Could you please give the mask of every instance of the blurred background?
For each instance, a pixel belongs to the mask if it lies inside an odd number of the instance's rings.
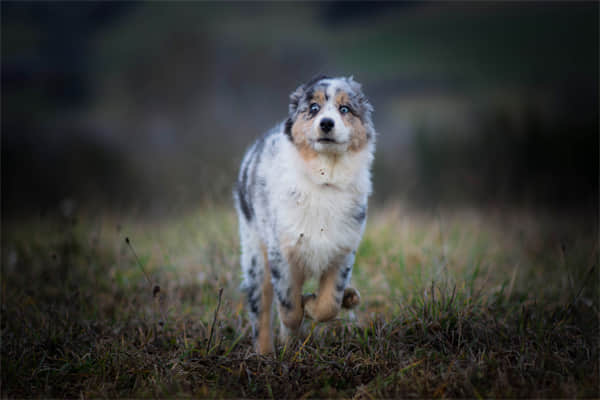
[[[2,126],[2,217],[6,219],[42,214],[57,209],[87,208],[107,212],[133,210],[141,215],[182,213],[209,203],[231,203],[231,189],[244,150],[255,138],[286,117],[289,92],[317,73],[355,76],[375,107],[374,124],[379,133],[374,171],[374,205],[398,200],[414,207],[536,208],[553,213],[579,213],[597,223],[598,191],[598,2],[492,3],[328,3],[90,2],[2,2]]]

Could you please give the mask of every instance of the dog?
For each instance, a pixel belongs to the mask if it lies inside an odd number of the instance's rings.
[[[371,118],[373,108],[363,93],[360,85],[351,77],[334,78],[320,75],[301,85],[290,95],[289,114],[287,119],[276,126],[255,142],[248,150],[243,159],[234,191],[234,200],[238,216],[241,247],[242,288],[246,293],[255,349],[260,354],[273,352],[272,320],[271,307],[275,296],[280,320],[280,339],[284,341],[297,332],[305,315],[318,322],[331,320],[344,308],[351,309],[360,303],[360,295],[356,289],[349,287],[356,251],[366,224],[368,198],[372,189],[370,170],[374,155],[376,133]],[[318,294],[302,294],[303,282],[312,275],[319,278]]]

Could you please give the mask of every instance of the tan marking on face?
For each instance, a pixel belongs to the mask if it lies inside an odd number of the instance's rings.
[[[271,309],[273,297],[273,287],[271,281],[271,277],[270,268],[268,262],[266,246],[261,243],[262,252],[265,262],[265,267],[262,287],[261,308],[259,316],[259,333],[257,341],[257,351],[261,354],[265,354],[273,352],[273,345],[271,319]]]
[[[339,272],[339,266],[335,266],[325,271],[320,279],[318,293],[316,297],[305,298],[304,310],[309,317],[318,322],[322,322],[330,320],[336,317],[340,310],[341,306],[341,301],[336,301],[336,283]]]
[[[354,152],[358,152],[365,148],[368,142],[368,137],[366,128],[360,119],[349,112],[347,120],[352,132],[350,141],[349,150]],[[346,121],[343,122],[346,124]]]
[[[342,115],[342,120],[346,127],[350,128],[351,134],[349,147],[349,151],[357,152],[365,148],[368,142],[368,137],[366,128],[360,119],[351,112]],[[340,106],[349,104],[349,98],[347,92],[341,92],[336,95],[336,104],[339,110]]]
[[[312,127],[315,116],[311,116],[308,110],[297,116],[296,120],[292,126],[291,132],[293,140],[302,158],[306,161],[314,159],[318,154],[309,143],[307,135]],[[309,103],[309,108],[311,103],[318,103],[322,108],[326,101],[326,95],[324,91],[320,90],[314,93]]]
[[[292,134],[293,142],[299,152],[300,156],[306,161],[310,161],[318,156],[318,154],[312,147],[309,142],[307,135],[311,128],[314,121],[306,111],[297,116],[296,120],[292,126],[291,130]]]
[[[347,93],[343,91],[340,91],[340,92],[336,94],[335,101],[336,106],[339,108],[339,106],[344,105],[348,105],[349,103],[349,97]]]
[[[314,92],[313,96],[309,104],[309,105],[313,103],[317,103],[321,106],[323,106],[326,102],[326,95],[324,91],[320,90],[315,92]]]

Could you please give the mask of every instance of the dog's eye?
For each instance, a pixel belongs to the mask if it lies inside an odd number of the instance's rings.
[[[310,106],[310,112],[312,113],[316,113],[320,110],[320,106],[316,103],[312,103]]]
[[[339,107],[339,109],[340,113],[345,114],[349,112],[350,112],[350,111],[349,107],[343,105]]]

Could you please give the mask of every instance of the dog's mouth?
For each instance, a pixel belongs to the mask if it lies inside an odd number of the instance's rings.
[[[318,139],[317,142],[322,143],[329,143],[333,144],[338,143],[332,138],[323,137]]]

